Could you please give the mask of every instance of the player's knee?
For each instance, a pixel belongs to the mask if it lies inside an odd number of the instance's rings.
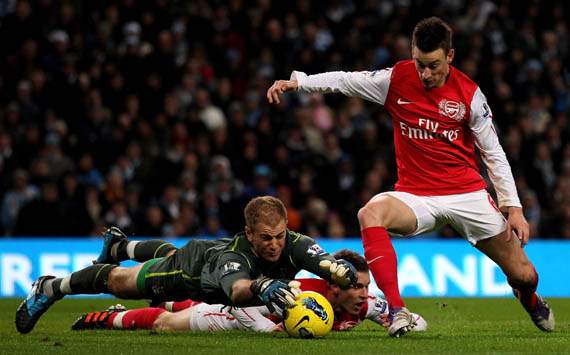
[[[119,291],[119,285],[124,284],[124,281],[122,275],[122,267],[117,267],[110,271],[107,281],[107,286],[110,292],[114,294]]]
[[[357,216],[360,224],[363,228],[375,226],[381,226],[386,227],[388,222],[388,212],[386,206],[381,199],[377,199],[379,200],[370,201],[363,207],[359,210]]]
[[[135,284],[134,278],[137,276],[133,275],[133,271],[131,268],[119,267],[115,267],[110,273],[107,281],[107,285],[109,292],[117,296],[129,296],[132,292],[131,288],[131,284]]]
[[[160,314],[154,322],[152,328],[153,330],[160,331],[169,331],[176,330],[176,328],[171,320],[172,320],[172,313],[165,311],[164,312]]]

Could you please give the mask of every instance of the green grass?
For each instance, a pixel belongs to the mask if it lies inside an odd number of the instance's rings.
[[[0,299],[0,354],[34,354],[50,352],[57,354],[179,354],[223,354],[227,355],[244,354],[337,354],[444,353],[459,354],[478,353],[570,353],[570,299],[548,299],[556,313],[557,329],[552,333],[543,333],[536,328],[522,309],[513,299],[430,299],[408,299],[408,307],[428,320],[429,328],[426,333],[411,333],[399,339],[390,338],[384,330],[369,321],[349,332],[333,332],[323,339],[305,340],[288,338],[283,334],[258,334],[235,331],[219,333],[158,333],[147,331],[95,331],[75,332],[70,330],[70,326],[80,313],[104,308],[114,302],[109,299],[71,299],[58,302],[42,318],[30,334],[21,335],[16,332],[14,325],[14,313],[20,300],[13,299]],[[143,301],[131,302],[120,302],[131,308],[144,306]]]

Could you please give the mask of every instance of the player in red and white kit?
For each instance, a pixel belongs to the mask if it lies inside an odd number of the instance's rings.
[[[250,330],[262,332],[282,331],[279,315],[271,314],[266,306],[240,308],[221,305],[215,305],[187,300],[179,302],[166,302],[157,307],[149,307],[138,309],[128,310],[115,306],[106,311],[96,312],[90,312],[81,316],[74,324],[72,328],[76,330],[93,329],[141,329],[191,331]],[[356,285],[344,290],[321,279],[297,279],[300,289],[304,291],[314,291],[326,296],[335,311],[335,321],[332,330],[349,330],[356,326],[366,319],[371,320],[383,326],[387,326],[388,305],[385,300],[368,294],[368,287],[370,283],[369,269],[364,258],[352,251],[342,250],[334,254],[336,258],[346,260],[352,263],[358,272],[358,281]],[[415,331],[425,331],[428,323],[419,315],[413,314],[416,325]]]
[[[393,121],[398,180],[394,191],[381,193],[373,197],[358,213],[365,254],[376,282],[385,295],[391,307],[392,324],[389,329],[390,335],[397,336],[406,332],[413,320],[399,294],[397,278],[397,259],[387,231],[409,237],[449,225],[500,266],[518,298],[538,328],[551,332],[554,328],[554,316],[547,303],[535,293],[538,282],[538,276],[522,247],[529,241],[529,227],[523,213],[509,164],[497,136],[492,120],[492,113],[480,88],[462,72],[450,65],[454,57],[451,27],[439,18],[432,17],[421,21],[414,28],[412,43],[412,59],[398,62],[391,68],[369,72],[331,72],[312,75],[294,71],[289,80],[278,80],[267,91],[268,102],[279,104],[281,94],[290,91],[300,91],[310,93],[341,93],[347,96],[358,97],[383,105]],[[479,172],[477,164],[476,146],[479,151],[497,195],[498,208],[485,190],[486,185]],[[506,220],[501,211],[507,214]]]

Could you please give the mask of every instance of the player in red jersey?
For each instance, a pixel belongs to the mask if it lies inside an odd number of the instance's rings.
[[[389,306],[387,300],[368,294],[368,288],[370,281],[369,268],[365,259],[358,254],[352,251],[344,249],[339,251],[334,254],[335,258],[349,261],[358,270],[358,282],[354,287],[344,290],[321,279],[301,279],[300,289],[304,291],[315,291],[325,296],[329,301],[335,311],[333,330],[348,330],[359,324],[366,319],[371,320],[383,326],[388,327]],[[412,313],[414,330],[419,331],[425,331],[427,327],[427,323],[420,315]]]
[[[85,313],[75,322],[72,328],[76,330],[93,329],[144,329],[190,331],[251,330],[261,332],[269,332],[282,330],[279,316],[268,311],[267,307],[253,307],[239,308],[208,304],[188,300],[179,302],[166,302],[156,307],[150,307],[139,309],[127,310],[119,306],[114,306],[106,311]],[[321,279],[298,279],[301,290],[318,292],[327,298],[335,311],[333,330],[349,330],[361,323],[364,319],[369,319],[383,326],[387,326],[388,305],[385,300],[368,294],[368,287],[370,282],[369,269],[363,257],[352,251],[342,250],[334,254],[335,258],[349,261],[358,270],[358,281],[354,286],[344,290]],[[427,323],[420,315],[413,314],[416,325],[415,330],[422,331],[427,330]]]
[[[529,238],[529,226],[524,216],[508,161],[498,139],[492,120],[492,113],[480,88],[463,73],[453,66],[452,31],[448,24],[435,16],[420,21],[414,29],[412,39],[412,59],[398,62],[391,68],[369,72],[331,72],[312,75],[294,71],[289,80],[277,80],[267,91],[268,102],[280,104],[280,95],[289,91],[328,93],[335,92],[354,97],[358,97],[383,105],[393,121],[398,178],[394,191],[381,193],[373,197],[358,213],[365,254],[376,282],[385,295],[391,307],[392,323],[388,332],[395,336],[405,332],[412,319],[400,296],[397,279],[397,259],[387,231],[406,236],[412,236],[450,225],[473,245],[499,265],[508,278],[508,282],[537,327],[544,331],[553,331],[555,323],[553,313],[546,302],[535,293],[538,282],[538,275],[523,249]],[[479,172],[475,147],[479,151],[497,195],[498,208],[485,190],[486,185]],[[506,220],[501,212],[508,214]]]

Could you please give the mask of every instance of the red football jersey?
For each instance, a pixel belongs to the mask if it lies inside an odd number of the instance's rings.
[[[390,87],[384,106],[392,118],[394,125],[394,139],[398,172],[398,181],[394,189],[421,195],[443,195],[470,192],[480,190],[486,187],[477,167],[477,158],[474,148],[474,138],[468,126],[472,99],[477,87],[470,79],[458,70],[450,66],[450,72],[446,82],[442,87],[425,90],[418,75],[413,60],[398,62],[393,68]]]
[[[521,206],[509,165],[492,123],[492,113],[480,88],[462,72],[451,66],[447,80],[441,87],[426,89],[421,82],[413,60],[397,62],[394,67],[376,71],[348,72],[339,71],[310,75],[295,71],[291,75],[291,80],[297,80],[299,89],[305,92],[339,92],[350,97],[359,97],[385,106],[393,122],[398,179],[394,189],[419,195],[433,196],[465,193],[484,189],[486,185],[479,172],[475,147],[479,150],[497,194],[499,207]]]

